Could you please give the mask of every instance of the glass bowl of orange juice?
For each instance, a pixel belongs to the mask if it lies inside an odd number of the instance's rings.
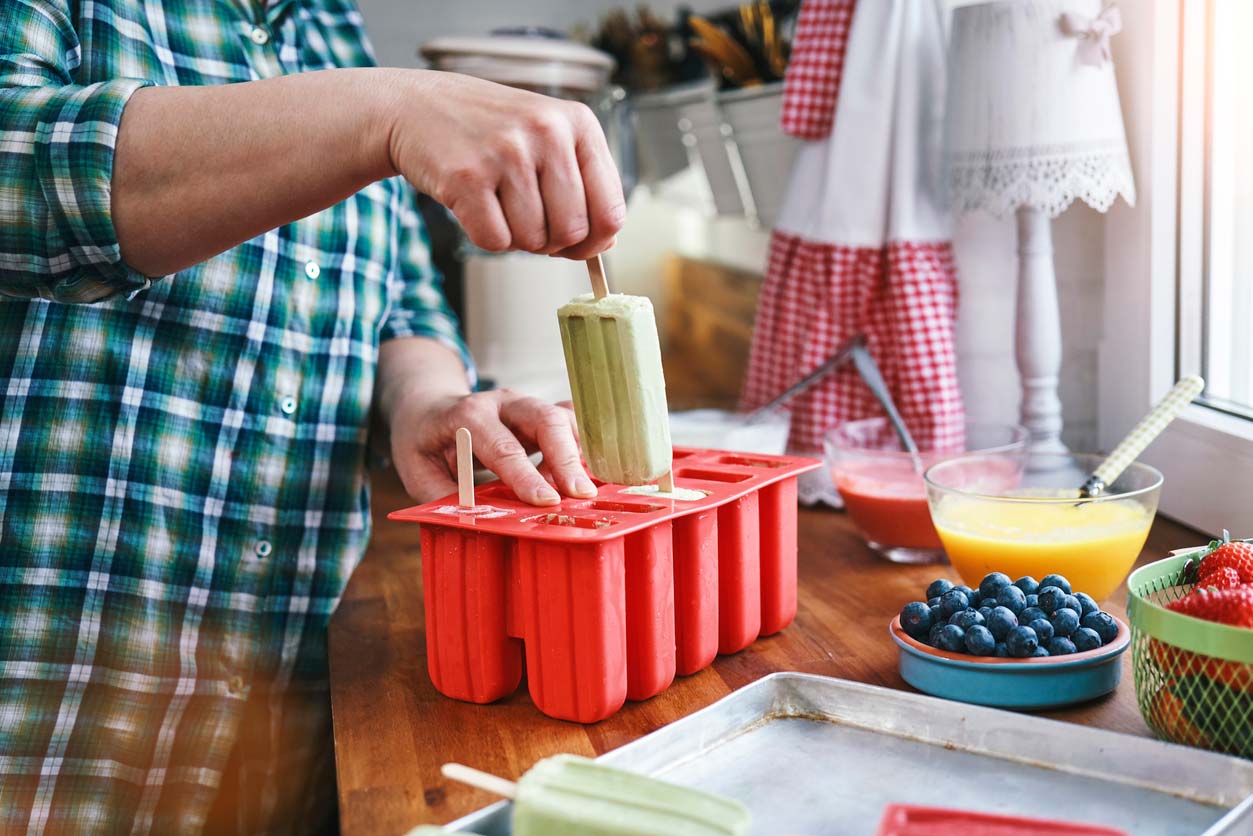
[[[1029,433],[1022,426],[966,422],[963,446],[955,450],[925,450],[916,457],[904,451],[887,418],[868,418],[844,423],[827,432],[824,439],[826,460],[849,517],[872,549],[893,562],[918,564],[944,561],[944,552],[928,510],[923,471],[932,464],[968,452],[987,453],[988,478],[999,472],[1005,480],[1017,481]]]
[[[1085,591],[1099,601],[1108,597],[1126,577],[1144,545],[1157,508],[1163,477],[1155,468],[1136,461],[1098,497],[1080,498],[1078,487],[1103,460],[1101,456],[1072,453],[1030,453],[1017,480],[988,482],[986,457],[980,454],[952,458],[929,467],[924,476],[932,520],[953,566],[967,583],[976,584],[989,572],[1003,572],[1012,578],[1058,574],[1067,577],[1075,590]]]

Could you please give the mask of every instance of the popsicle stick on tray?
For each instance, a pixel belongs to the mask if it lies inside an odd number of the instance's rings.
[[[470,702],[489,703],[513,692],[520,685],[524,657],[530,695],[539,711],[560,719],[594,723],[616,712],[626,699],[643,700],[667,689],[675,675],[691,674],[709,665],[719,653],[737,653],[761,636],[779,632],[795,618],[797,600],[797,476],[821,464],[804,458],[681,449],[674,450],[675,474],[696,499],[686,500],[628,493],[628,486],[600,483],[595,499],[565,499],[557,506],[538,508],[522,502],[502,483],[479,488],[477,506],[464,509],[451,497],[390,514],[389,519],[420,523],[428,667],[433,684],[443,695]]]
[[[1038,717],[959,703],[832,678],[794,673],[771,674],[707,707],[597,759],[603,763],[737,799],[753,813],[753,834],[829,834],[872,836],[888,803],[905,803],[1109,825],[1139,836],[1203,834],[1253,791],[1253,761]],[[492,836],[510,836],[510,805],[503,801],[449,824],[450,829]]]

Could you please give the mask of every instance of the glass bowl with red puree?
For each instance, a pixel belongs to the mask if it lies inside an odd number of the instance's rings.
[[[916,457],[902,450],[899,440],[886,418],[869,418],[844,423],[824,434],[826,460],[847,512],[871,548],[893,562],[919,564],[945,561],[943,546],[932,523],[922,473],[933,464],[964,453],[986,453],[987,479],[1005,478],[1007,485],[1019,478],[1025,458],[1028,432],[1024,427],[1010,424],[966,423],[965,442],[961,449],[924,450]]]

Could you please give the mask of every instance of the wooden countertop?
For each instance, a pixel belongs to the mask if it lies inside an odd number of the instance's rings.
[[[458,761],[514,779],[539,759],[561,751],[593,756],[615,748],[686,715],[773,671],[800,671],[908,690],[897,671],[897,649],[887,635],[887,621],[934,576],[957,577],[948,566],[905,567],[888,563],[868,550],[842,512],[802,509],[799,517],[800,589],[798,618],[790,627],[690,677],[681,677],[664,693],[641,703],[629,703],[613,717],[589,727],[551,719],[535,710],[523,688],[508,699],[485,707],[458,702],[436,693],[427,676],[417,527],[384,519],[387,512],[410,504],[393,473],[375,478],[374,537],[368,553],[352,577],[329,630],[330,673],[341,827],[344,834],[401,834],[418,823],[446,823],[497,799],[485,793],[447,781],[438,772],[442,762]],[[1124,655],[1124,681],[1114,694],[1089,704],[1042,715],[1137,735],[1149,735],[1136,707],[1129,654]],[[1152,530],[1141,562],[1158,559],[1171,549],[1196,544],[1208,538],[1160,518]],[[1125,587],[1110,598],[1109,609],[1122,618]]]

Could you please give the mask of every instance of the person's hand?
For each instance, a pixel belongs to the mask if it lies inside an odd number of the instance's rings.
[[[521,250],[582,259],[609,249],[625,218],[625,202],[620,179],[598,120],[586,105],[513,88],[458,74],[427,71],[406,73],[391,111],[388,146],[393,167],[419,189],[447,207],[456,217],[473,243],[487,251]]]
[[[573,412],[562,405],[554,405],[504,390],[453,396],[427,400],[419,395],[397,403],[391,418],[391,450],[393,462],[409,496],[422,503],[453,493],[457,490],[455,436],[458,427],[467,427],[471,431],[475,456],[483,465],[498,475],[522,500],[537,505],[553,505],[561,501],[557,491],[571,497],[593,497],[597,491],[581,465]],[[543,466],[538,470],[531,462],[528,454],[537,450],[543,453]]]

